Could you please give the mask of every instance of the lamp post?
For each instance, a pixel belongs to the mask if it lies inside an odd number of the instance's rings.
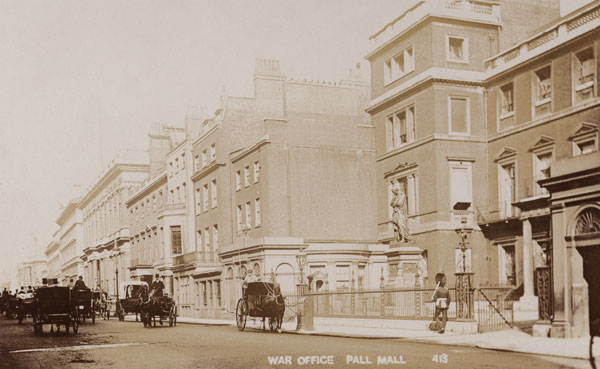
[[[307,260],[307,256],[303,249],[302,248],[296,256],[296,260],[299,267],[300,274],[299,279],[297,286],[298,290],[298,294],[301,296],[305,294],[306,292],[306,288],[307,286],[304,281],[304,267],[306,266]]]
[[[468,236],[472,233],[472,229],[467,223],[467,218],[463,215],[460,226],[455,230],[460,239],[459,246],[455,251],[455,259],[456,267],[455,271],[456,279],[456,290],[457,318],[462,319],[472,319],[473,315],[472,280],[473,274],[471,264],[471,250],[469,246]]]

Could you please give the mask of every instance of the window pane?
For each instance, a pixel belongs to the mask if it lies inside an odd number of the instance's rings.
[[[462,60],[463,58],[463,40],[458,38],[449,38],[449,54],[451,59],[455,59]]]
[[[451,98],[451,131],[456,132],[467,133],[467,103],[466,99],[459,99]]]

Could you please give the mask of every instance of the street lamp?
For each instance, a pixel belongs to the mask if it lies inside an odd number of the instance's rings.
[[[300,274],[299,279],[298,288],[298,292],[300,295],[304,295],[305,291],[304,287],[306,287],[306,284],[304,282],[304,267],[306,266],[307,260],[307,256],[303,249],[302,248],[296,256],[296,260],[299,267]]]
[[[457,234],[460,238],[459,242],[459,246],[455,251],[455,260],[456,266],[455,270],[456,280],[456,289],[457,317],[460,319],[468,319],[472,318],[473,307],[472,309],[473,300],[471,293],[472,275],[473,275],[471,263],[471,251],[468,240],[469,236],[472,232],[472,228],[468,225],[466,216],[462,216],[461,223],[455,230]]]

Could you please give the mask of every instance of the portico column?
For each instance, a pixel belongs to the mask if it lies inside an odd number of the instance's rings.
[[[529,219],[524,219],[522,227],[523,237],[523,272],[524,292],[524,296],[534,296],[533,268],[533,249],[532,228],[531,223]]]
[[[523,252],[523,276],[524,294],[514,306],[514,321],[521,321],[538,320],[538,298],[534,295],[533,286],[533,248],[532,227],[529,219],[522,219],[522,226]]]

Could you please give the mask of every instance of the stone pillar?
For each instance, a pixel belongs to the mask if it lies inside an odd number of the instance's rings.
[[[514,321],[537,320],[538,316],[538,298],[534,295],[533,270],[533,248],[532,227],[529,219],[523,219],[522,223],[523,243],[523,272],[524,294],[515,305],[514,317]]]
[[[567,286],[568,280],[568,262],[567,247],[562,230],[566,228],[566,213],[563,205],[555,205],[551,207],[552,221],[552,238],[552,261],[553,265],[552,269],[553,299],[553,313],[552,326],[550,332],[550,337],[560,337],[562,338],[570,336],[570,329],[568,321],[570,298],[569,290]]]

